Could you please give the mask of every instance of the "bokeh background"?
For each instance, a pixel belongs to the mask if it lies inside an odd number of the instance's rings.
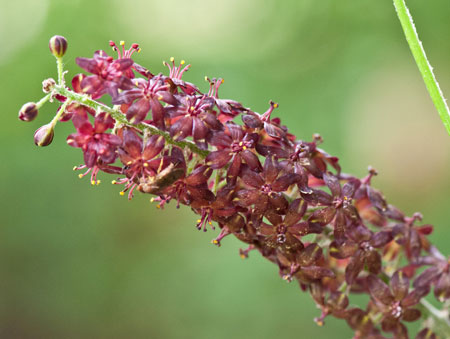
[[[106,175],[102,175],[103,184],[94,188],[70,169],[82,161],[81,151],[66,146],[65,139],[73,129],[70,123],[57,125],[55,140],[49,148],[36,148],[33,143],[33,131],[51,119],[56,109],[55,105],[46,105],[33,123],[22,123],[17,118],[17,111],[23,103],[41,98],[41,80],[55,76],[56,66],[47,46],[48,39],[56,33],[66,36],[70,44],[65,60],[69,80],[79,70],[74,61],[77,56],[91,56],[96,49],[109,49],[108,40],[139,42],[142,49],[136,60],[157,73],[164,70],[161,61],[173,56],[194,64],[185,78],[205,88],[204,75],[223,77],[225,82],[220,91],[221,97],[239,100],[256,111],[264,112],[271,98],[281,105],[276,112],[298,137],[310,140],[312,133],[320,133],[325,141],[323,148],[340,158],[344,171],[364,176],[369,164],[380,172],[374,184],[384,191],[389,201],[411,214],[416,211],[424,212],[425,222],[434,224],[436,228],[431,238],[447,255],[450,251],[450,141],[429,98],[405,41],[390,0],[205,1],[133,0],[10,1],[0,0],[0,96],[2,120],[0,126],[1,157],[0,168],[0,338],[338,338],[349,338],[352,334],[345,323],[329,319],[321,329],[311,319],[319,314],[308,296],[301,293],[295,283],[287,284],[278,277],[276,267],[253,253],[247,261],[238,257],[239,241],[227,237],[220,249],[210,244],[215,232],[198,232],[195,228],[195,216],[186,208],[176,209],[170,205],[163,211],[156,210],[148,196],[138,195],[130,202],[119,194]],[[446,0],[409,0],[409,4],[428,54],[444,92],[450,97],[450,3]]]

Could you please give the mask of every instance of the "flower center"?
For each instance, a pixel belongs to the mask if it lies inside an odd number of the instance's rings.
[[[252,141],[241,141],[239,142],[233,142],[231,145],[231,151],[235,153],[238,153],[254,146]]]
[[[391,314],[393,317],[398,319],[399,318],[402,316],[403,310],[401,306],[399,301],[398,301],[393,304],[392,303],[391,310]]]
[[[271,185],[269,184],[265,184],[261,186],[261,191],[265,194],[270,194],[272,191]]]

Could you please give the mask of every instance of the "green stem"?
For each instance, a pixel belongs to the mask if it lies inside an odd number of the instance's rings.
[[[42,98],[36,103],[37,109],[39,109],[52,97],[52,93],[49,93]]]
[[[425,51],[419,38],[411,15],[405,3],[405,0],[393,0],[396,11],[408,43],[417,65],[422,76],[428,91],[444,125],[450,136],[450,112],[438,83],[433,73],[432,68],[426,56]]]
[[[60,118],[65,111],[65,110],[67,107],[72,101],[71,99],[67,99],[59,109],[57,113],[53,118],[50,123],[50,124],[52,128],[53,129]]]
[[[63,61],[62,57],[56,57],[57,63],[58,82],[58,85],[64,86],[64,76],[63,65]]]
[[[450,321],[448,312],[444,311],[441,311],[437,309],[430,303],[425,299],[422,299],[419,305],[420,310],[421,308],[422,316],[426,319],[430,319],[432,323],[428,324],[431,330],[441,337],[444,338],[450,338]]]
[[[123,125],[134,127],[144,132],[147,131],[155,135],[160,135],[164,137],[165,141],[169,144],[179,147],[183,149],[187,148],[204,158],[209,154],[209,150],[204,150],[200,148],[194,143],[187,140],[177,141],[172,138],[168,132],[159,129],[149,124],[141,123],[135,125],[130,123],[119,109],[115,109],[93,100],[86,95],[76,93],[60,85],[56,85],[53,89],[53,94],[59,94],[67,98],[70,100],[99,111],[110,113],[115,120]]]

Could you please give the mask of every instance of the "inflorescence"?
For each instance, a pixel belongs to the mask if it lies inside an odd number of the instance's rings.
[[[426,238],[432,231],[432,225],[419,225],[423,217],[417,212],[411,218],[386,201],[382,193],[371,185],[375,170],[370,168],[367,177],[359,178],[342,172],[338,160],[318,147],[323,140],[315,134],[312,141],[298,140],[272,113],[279,105],[271,101],[266,113],[259,114],[233,100],[219,98],[218,91],[224,80],[206,78],[210,87],[206,94],[193,84],[181,79],[190,66],[183,61],[176,65],[174,57],[166,64],[170,75],[154,74],[131,59],[132,53],[141,51],[137,43],[125,51],[124,42],[109,44],[117,54],[115,59],[102,50],[95,52],[93,58],[77,58],[75,63],[91,75],[79,74],[72,79],[71,88],[65,85],[61,59],[67,48],[67,42],[62,36],[54,36],[48,45],[58,63],[58,82],[52,79],[44,80],[45,97],[37,103],[26,103],[19,112],[19,119],[26,121],[34,120],[44,102],[56,100],[62,103],[53,120],[35,131],[35,144],[45,147],[52,142],[56,122],[72,121],[76,131],[67,137],[68,145],[83,150],[84,164],[73,168],[81,171],[80,178],[90,174],[90,183],[99,184],[98,173],[105,172],[118,176],[112,183],[123,187],[120,193],[131,199],[136,191],[153,195],[160,208],[171,201],[188,206],[199,216],[196,227],[204,231],[218,227],[221,233],[211,242],[219,247],[226,236],[233,235],[249,246],[239,251],[242,258],[247,258],[250,251],[256,251],[278,266],[280,276],[287,281],[297,280],[303,291],[310,292],[321,313],[315,320],[320,326],[329,315],[346,320],[355,333],[355,338],[386,338],[390,332],[395,338],[409,338],[404,322],[416,321],[429,315],[420,303],[431,290],[446,309],[450,296],[450,262]],[[415,338],[435,338],[436,317],[428,321]],[[366,293],[371,297],[366,307],[358,307],[351,304],[349,299],[353,293]],[[115,107],[109,107],[98,100],[108,95]],[[448,313],[443,312],[439,321],[448,326]]]

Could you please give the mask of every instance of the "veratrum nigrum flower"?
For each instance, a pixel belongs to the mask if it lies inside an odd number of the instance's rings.
[[[161,209],[170,201],[189,206],[198,217],[196,228],[203,231],[220,229],[212,243],[219,247],[228,236],[234,236],[247,245],[239,252],[243,259],[256,252],[276,265],[280,276],[287,281],[296,280],[302,290],[311,294],[320,312],[314,321],[321,326],[329,315],[344,320],[355,332],[354,338],[385,338],[386,332],[397,338],[409,338],[406,322],[413,322],[424,316],[417,306],[432,289],[438,302],[445,306],[450,299],[450,261],[433,246],[428,237],[434,228],[428,224],[420,225],[422,218],[419,212],[410,217],[388,202],[381,192],[372,186],[375,169],[369,169],[369,174],[362,178],[341,171],[339,159],[319,148],[323,138],[315,134],[311,141],[299,140],[273,115],[278,105],[271,101],[268,110],[262,114],[253,111],[237,101],[219,98],[218,91],[223,82],[221,78],[206,78],[210,87],[205,94],[195,85],[181,78],[191,68],[182,60],[177,66],[173,57],[166,64],[170,74],[154,74],[131,59],[140,47],[135,43],[126,51],[122,40],[119,45],[109,43],[118,56],[112,57],[99,49],[92,58],[77,58],[76,63],[90,74],[78,74],[71,81],[72,88],[67,89],[53,80],[47,89],[55,100],[65,104],[63,113],[59,111],[53,122],[38,129],[35,134],[35,144],[46,147],[52,141],[55,122],[72,121],[76,131],[68,136],[66,143],[82,151],[84,164],[73,168],[86,170],[80,177],[90,174],[91,184],[99,184],[98,175],[103,172],[119,177],[112,182],[124,186],[120,193],[131,199],[136,191],[151,195]],[[64,38],[55,35],[50,42],[51,52],[60,59],[68,44]],[[20,109],[19,118],[25,121],[32,121],[37,115],[37,104],[27,103]],[[415,338],[436,338],[434,322],[430,321]],[[366,306],[353,304],[352,293],[364,293],[371,299]],[[104,97],[115,106],[109,107],[99,99]]]

